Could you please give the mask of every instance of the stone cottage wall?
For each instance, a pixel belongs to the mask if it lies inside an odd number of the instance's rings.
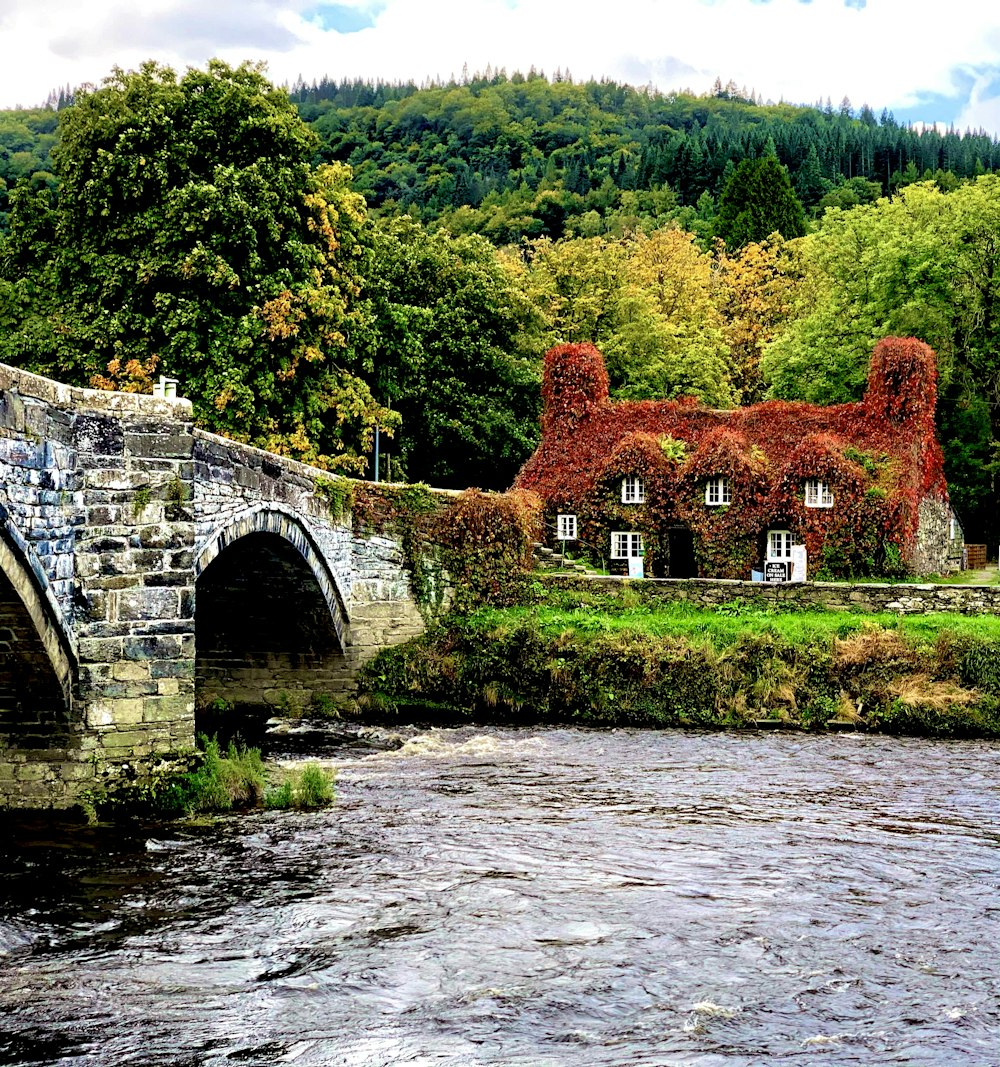
[[[920,502],[917,536],[912,563],[915,573],[923,575],[940,574],[959,569],[961,565],[962,545],[960,539],[951,539],[951,508],[947,502],[933,497],[926,497]]]

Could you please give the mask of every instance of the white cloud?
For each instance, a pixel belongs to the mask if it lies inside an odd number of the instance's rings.
[[[606,76],[634,83],[705,91],[717,76],[757,90],[765,98],[804,102],[848,96],[856,106],[907,108],[938,97],[954,97],[962,90],[961,73],[1000,65],[1000,14],[978,0],[952,0],[943,19],[939,4],[923,0],[869,0],[862,9],[839,0],[768,0],[619,0],[419,0],[340,0],[339,6],[367,11],[373,26],[345,35],[325,28],[316,8],[322,0],[149,0],[133,4],[118,0],[9,0],[0,7],[0,106],[37,103],[56,85],[98,81],[115,65],[131,67],[150,57],[179,66],[202,63],[213,54],[229,60],[266,59],[275,81],[348,76],[422,79],[484,68],[570,70],[575,78]],[[969,123],[1000,130],[996,96],[984,90],[968,102]],[[926,114],[927,121],[952,117]]]
[[[955,121],[956,127],[961,130],[969,129],[976,130],[980,128],[995,132],[1000,131],[1000,68],[995,67],[990,71],[976,76],[968,100]]]

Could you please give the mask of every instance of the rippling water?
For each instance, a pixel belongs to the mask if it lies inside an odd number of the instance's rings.
[[[266,813],[147,833],[18,831],[0,859],[0,1063],[26,1065],[479,1065],[648,1065],[889,1064],[995,1067],[1000,1061],[1000,746],[844,736],[471,730],[419,733],[394,753],[325,753],[339,768],[339,803],[321,814]]]

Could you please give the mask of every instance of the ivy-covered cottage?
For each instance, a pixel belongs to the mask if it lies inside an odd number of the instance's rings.
[[[950,508],[940,446],[935,438],[936,362],[932,349],[913,338],[886,338],[873,352],[865,397],[861,402],[826,407],[799,402],[770,401],[734,410],[710,410],[694,400],[613,402],[609,398],[608,377],[601,353],[591,344],[558,345],[545,355],[541,444],[516,477],[515,487],[533,490],[543,498],[552,539],[567,539],[626,573],[629,559],[642,557],[646,576],[737,578],[756,576],[803,578],[803,545],[810,579],[940,573],[953,567],[961,535]]]

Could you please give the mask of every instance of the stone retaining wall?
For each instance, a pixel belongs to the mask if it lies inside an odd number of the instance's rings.
[[[736,601],[768,607],[779,607],[815,610],[845,610],[866,613],[928,614],[940,612],[966,614],[1000,614],[1000,586],[911,584],[903,583],[833,583],[817,582],[774,584],[715,579],[646,579],[631,584],[641,586],[644,596],[665,601],[686,602],[705,607],[715,607]],[[630,580],[617,577],[585,577],[553,575],[550,580],[583,589],[599,585],[617,587]]]

